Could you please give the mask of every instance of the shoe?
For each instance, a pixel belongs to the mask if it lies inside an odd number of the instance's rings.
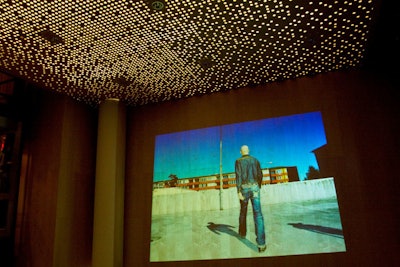
[[[258,250],[260,253],[265,251],[267,247],[265,244],[264,246],[260,246],[259,245]]]

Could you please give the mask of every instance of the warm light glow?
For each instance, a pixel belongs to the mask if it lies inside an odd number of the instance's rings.
[[[121,98],[129,97],[128,104],[139,105],[158,101],[191,96],[199,93],[216,92],[221,88],[234,89],[256,81],[273,81],[281,77],[300,77],[309,70],[318,73],[357,65],[363,57],[373,8],[373,1],[348,0],[343,2],[330,0],[324,1],[294,1],[286,0],[264,1],[249,0],[245,1],[219,1],[215,0],[197,1],[182,0],[160,1],[167,5],[162,11],[149,9],[149,1],[95,0],[87,1],[4,1],[0,3],[1,14],[0,25],[1,30],[0,49],[5,52],[0,65],[6,70],[52,89],[65,92],[89,103],[96,103],[111,97]],[[53,45],[43,41],[38,32],[49,31],[62,38],[63,43]],[[116,83],[114,78],[126,76],[135,83],[127,86]],[[205,58],[211,58],[215,64],[212,68],[205,69],[198,63]],[[306,40],[312,37],[316,42],[311,46]],[[336,54],[339,49],[349,54]],[[298,67],[284,69],[288,65]],[[350,47],[357,44],[357,49]],[[260,69],[271,70],[266,72]]]

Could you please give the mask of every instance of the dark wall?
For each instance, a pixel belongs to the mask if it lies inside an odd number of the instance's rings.
[[[394,91],[395,87],[368,73],[354,72],[343,73],[337,72],[250,88],[246,88],[178,101],[137,108],[132,108],[128,111],[127,156],[125,215],[125,245],[124,254],[125,266],[228,266],[244,264],[251,266],[345,266],[395,266],[398,257],[395,256],[399,248],[399,183],[395,174],[396,164],[399,158],[397,135],[398,125],[396,101],[391,95]],[[333,149],[329,151],[335,179],[347,251],[343,253],[228,260],[218,261],[149,263],[152,185],[152,178],[155,136],[159,134],[252,120],[302,113],[321,110],[328,142]]]
[[[33,91],[25,108],[29,113],[24,114],[23,145],[22,162],[20,186],[20,205],[18,211],[17,237],[15,250],[17,266],[47,267],[54,266],[91,266],[92,227],[93,219],[93,199],[96,141],[97,111],[63,96],[45,91]]]

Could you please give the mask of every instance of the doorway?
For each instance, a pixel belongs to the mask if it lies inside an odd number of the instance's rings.
[[[15,123],[5,118],[0,116],[0,260],[4,265],[5,267],[12,266],[14,255],[14,238],[18,192],[19,169],[20,165],[20,152],[21,130],[21,126],[19,123]]]

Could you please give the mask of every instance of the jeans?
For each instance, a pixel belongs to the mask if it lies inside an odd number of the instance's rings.
[[[247,228],[246,222],[248,203],[250,198],[252,203],[254,224],[255,224],[256,239],[258,246],[265,246],[265,236],[264,221],[261,209],[260,194],[260,189],[258,185],[254,183],[254,185],[244,188],[241,190],[244,200],[240,200],[240,204],[241,208],[240,207],[239,226],[239,233],[242,237],[246,236]]]

